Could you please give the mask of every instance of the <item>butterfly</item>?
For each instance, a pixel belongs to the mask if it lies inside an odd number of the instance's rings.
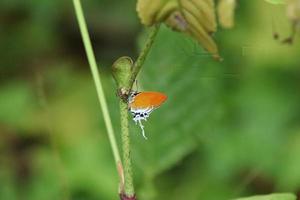
[[[141,121],[143,120],[147,121],[148,116],[149,117],[153,110],[157,109],[160,105],[166,101],[167,97],[165,94],[158,92],[149,91],[145,92],[140,92],[132,91],[129,96],[128,101],[128,107],[133,116],[133,119],[137,125],[138,122],[142,130],[142,134],[145,139],[147,139],[146,134],[145,136],[144,126],[143,126]]]

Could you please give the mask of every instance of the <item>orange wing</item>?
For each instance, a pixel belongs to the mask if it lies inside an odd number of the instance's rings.
[[[156,108],[160,106],[167,98],[167,96],[162,93],[158,92],[141,92],[136,95],[133,100],[128,106],[134,109],[140,109],[152,107]]]

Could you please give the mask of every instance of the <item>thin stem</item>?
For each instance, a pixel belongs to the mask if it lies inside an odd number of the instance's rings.
[[[108,135],[111,146],[113,153],[117,169],[120,176],[120,179],[123,180],[122,170],[122,166],[120,156],[111,121],[105,96],[101,82],[98,69],[96,62],[95,57],[91,43],[84,16],[80,0],[73,0],[75,10],[80,30],[88,60],[96,88],[99,102],[101,107],[102,112]]]
[[[131,75],[130,84],[130,89],[131,89],[141,68],[142,67],[149,52],[154,42],[156,36],[159,30],[160,26],[160,24],[156,24],[152,29],[148,37],[144,47],[135,63],[134,62],[133,70]]]
[[[124,191],[123,191],[127,197],[134,197],[134,188],[132,174],[131,160],[130,151],[130,140],[128,122],[128,110],[126,102],[125,104],[120,98],[120,102],[121,126],[121,131],[123,156],[124,172],[125,184]]]

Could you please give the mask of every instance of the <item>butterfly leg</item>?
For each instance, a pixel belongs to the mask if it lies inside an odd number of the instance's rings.
[[[142,129],[142,134],[145,139],[148,139],[145,134],[144,127],[141,122],[141,120],[138,120],[140,128]]]

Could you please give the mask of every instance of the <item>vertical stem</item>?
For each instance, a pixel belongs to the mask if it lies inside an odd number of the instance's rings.
[[[121,161],[116,141],[108,109],[105,96],[101,82],[98,69],[97,66],[95,56],[92,47],[84,16],[81,5],[80,0],[73,0],[75,11],[77,18],[83,41],[89,64],[91,69],[92,74],[96,88],[98,97],[99,103],[101,107],[103,116],[105,123],[109,139],[113,153],[116,164],[120,177],[121,181],[123,179],[123,175],[119,173],[122,171],[121,165]]]
[[[125,184],[124,191],[123,191],[127,197],[134,197],[134,188],[133,183],[132,172],[130,150],[130,140],[128,122],[128,110],[126,102],[125,104],[120,98],[120,108],[121,120],[122,146],[123,154],[124,174]]]

